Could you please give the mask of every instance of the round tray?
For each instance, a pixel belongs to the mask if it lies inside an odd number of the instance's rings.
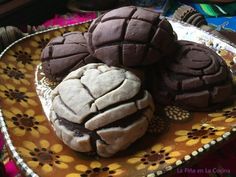
[[[102,158],[95,156],[86,156],[72,150],[65,145],[56,136],[47,117],[48,113],[45,108],[46,101],[43,97],[39,98],[37,94],[35,80],[35,72],[40,63],[40,56],[42,49],[50,39],[69,31],[87,31],[90,22],[65,27],[52,29],[28,36],[16,42],[9,47],[1,54],[0,67],[0,102],[1,110],[0,121],[1,129],[5,138],[7,147],[12,157],[25,176],[35,176],[50,177],[51,175],[67,177],[111,177],[150,176],[161,175],[173,170],[188,161],[195,161],[198,156],[216,147],[225,140],[235,136],[236,128],[236,103],[222,109],[211,112],[190,112],[177,107],[168,106],[163,109],[165,116],[154,119],[145,136],[125,151],[118,154],[111,158]],[[175,21],[169,20],[178,36],[178,38],[193,41],[204,44],[210,47],[223,57],[230,68],[235,82],[236,78],[233,74],[235,71],[236,50],[233,45],[229,43],[195,27]],[[41,75],[41,82],[49,83],[40,71],[37,75]]]

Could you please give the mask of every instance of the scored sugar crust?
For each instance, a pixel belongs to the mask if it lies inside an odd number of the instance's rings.
[[[141,83],[139,78],[132,73],[121,68],[111,67],[101,63],[89,64],[78,69],[72,72],[53,90],[52,97],[52,106],[50,118],[58,137],[63,140],[63,142],[76,151],[88,153],[96,152],[99,156],[106,157],[111,156],[117,152],[125,149],[131,144],[144,135],[148,127],[149,121],[152,119],[154,111],[154,106],[151,95],[145,90],[141,89]]]
[[[223,59],[216,53],[211,49],[203,45],[188,41],[177,41],[180,47],[176,56],[171,63],[154,68],[155,71],[151,74],[154,80],[149,81],[153,83],[152,85],[151,92],[156,102],[166,105],[174,105],[181,106],[189,110],[198,111],[205,111],[214,109],[220,106],[224,105],[229,101],[232,94],[233,87],[232,80],[232,75],[229,69]]]
[[[95,63],[99,61],[96,58],[92,57],[88,51],[86,41],[84,37],[84,33],[78,32],[69,32],[55,38],[51,40],[43,50],[41,56],[42,63],[42,67],[46,77],[53,81],[61,81],[66,75],[72,71],[89,63]]]
[[[192,7],[187,5],[183,5],[181,6],[177,9],[173,15],[174,18],[178,20],[183,21],[187,23],[191,24],[195,26],[200,27],[203,25],[207,25],[207,22],[204,16]]]
[[[108,65],[117,66],[121,65],[128,66],[139,66],[151,64],[156,62],[160,60],[163,56],[170,55],[174,54],[176,47],[175,43],[176,37],[172,27],[170,23],[164,18],[160,18],[159,14],[149,9],[139,8],[140,7],[126,6],[128,7],[123,7],[110,11],[94,20],[90,26],[88,32],[85,37],[87,41],[89,50],[92,55]]]

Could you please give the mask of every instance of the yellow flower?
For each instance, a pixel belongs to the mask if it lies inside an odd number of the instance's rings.
[[[46,33],[46,34],[34,36],[32,42],[31,40],[30,45],[36,48],[37,48],[35,52],[37,54],[41,54],[42,49],[44,49],[46,45],[47,45],[51,38],[49,34],[50,33]]]
[[[222,131],[226,128],[224,127],[216,127],[212,125],[205,123],[203,124],[196,124],[192,126],[192,130],[180,130],[175,132],[175,136],[176,135],[180,137],[175,138],[175,142],[186,142],[187,147],[188,146],[192,146],[195,145],[200,142],[202,144],[206,144],[212,141],[216,136],[220,136],[224,134],[226,132]]]
[[[24,157],[24,159],[27,159],[26,162],[31,168],[35,169],[40,168],[44,173],[48,173],[53,171],[53,167],[56,167],[63,170],[69,168],[68,163],[74,162],[74,158],[70,156],[59,154],[63,151],[63,146],[60,144],[56,144],[50,145],[50,143],[46,140],[40,140],[38,146],[32,142],[28,141],[23,141],[23,147],[18,147],[17,149],[20,154],[20,155]]]
[[[150,152],[146,152],[142,151],[138,153],[133,157],[127,160],[128,163],[133,164],[137,164],[136,169],[139,170],[146,169],[149,171],[153,171],[158,169],[161,165],[168,164],[168,165],[172,164],[177,161],[176,157],[178,157],[182,154],[178,151],[173,151],[173,149],[171,146],[167,146],[165,147],[161,144],[157,144],[152,147]]]
[[[17,108],[12,107],[11,109],[10,107],[10,111],[6,110],[3,110],[3,114],[6,119],[6,123],[8,127],[13,129],[13,131],[14,135],[19,136],[23,136],[27,133],[30,133],[33,137],[38,138],[40,134],[46,134],[50,133],[50,131],[46,126],[42,125],[39,124],[42,123],[46,120],[44,116],[42,115],[35,115],[35,111],[31,109],[29,109],[24,112],[23,112]]]
[[[68,177],[85,177],[102,176],[102,177],[119,176],[124,173],[124,170],[120,169],[121,165],[117,163],[113,163],[106,166],[103,166],[100,162],[96,161],[92,161],[89,166],[88,166],[81,164],[75,166],[76,171],[78,171],[78,173],[71,173],[65,176]]]
[[[232,61],[233,63],[233,59],[235,56],[233,55],[235,54],[225,49],[220,49],[219,51],[219,55],[224,58],[225,61],[228,66],[231,66]]]
[[[27,73],[27,71],[23,68],[17,69],[14,65],[10,64],[6,64],[2,62],[0,62],[0,78],[4,79],[5,80],[9,80],[13,81],[14,84],[20,84],[22,83],[26,85],[30,85],[30,82],[27,80],[33,78],[33,75]]]
[[[236,121],[236,106],[232,106],[234,107],[231,107],[224,109],[220,112],[217,112],[213,113],[207,115],[212,118],[214,119],[211,119],[211,122],[225,121],[223,122],[230,123]]]
[[[37,106],[38,104],[34,99],[33,101],[32,97],[36,97],[36,93],[32,92],[28,92],[28,89],[25,87],[23,87],[15,88],[13,85],[7,84],[3,85],[0,85],[0,96],[2,99],[3,97],[2,102],[8,105],[13,105],[17,103],[24,107],[28,107],[29,105],[33,106]]]
[[[61,36],[66,33],[76,31],[75,27],[74,26],[70,26],[70,27],[61,28],[57,30],[54,32],[54,36],[57,36],[55,37],[60,36]]]
[[[17,62],[17,66],[20,68],[25,68],[31,71],[35,70],[34,69],[33,65],[36,65],[40,63],[40,55],[35,53],[34,56],[32,53],[30,48],[22,48],[23,47],[19,46],[20,45],[16,46],[14,50],[9,50],[7,53],[7,59],[12,62]]]
[[[80,25],[76,25],[75,27],[77,32],[78,31],[83,32],[87,32],[89,27],[89,23],[84,23]]]

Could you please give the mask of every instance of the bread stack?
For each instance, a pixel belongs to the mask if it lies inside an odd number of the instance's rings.
[[[131,6],[127,6],[110,11],[100,16],[92,22],[87,33],[75,32],[65,34],[52,40],[42,52],[42,65],[44,73],[50,80],[60,82],[54,90],[52,96],[51,121],[59,138],[70,147],[77,151],[87,153],[95,153],[102,157],[109,157],[128,147],[146,133],[149,123],[158,111],[158,105],[174,105],[188,107],[192,110],[199,111],[221,105],[228,101],[232,90],[232,80],[228,69],[224,61],[209,48],[193,42],[179,41],[171,25],[166,19],[159,16],[156,12],[147,9]]]

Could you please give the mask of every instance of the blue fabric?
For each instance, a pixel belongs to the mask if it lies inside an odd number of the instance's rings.
[[[233,17],[221,17],[213,18],[215,17],[207,18],[206,19],[209,25],[215,26],[217,30],[221,30],[222,28],[234,31],[236,32],[236,18],[235,16]]]
[[[235,16],[225,17],[227,16],[217,17],[211,17],[207,16],[205,12],[202,9],[199,4],[195,3],[186,3],[186,4],[191,6],[197,10],[197,11],[205,16],[207,21],[209,25],[215,26],[217,30],[221,30],[222,28],[234,31],[236,32],[236,13]],[[171,7],[167,13],[164,15],[169,16],[171,16],[174,12],[182,3],[181,3],[177,1],[171,0]]]
[[[236,31],[236,16],[232,16],[228,17],[228,16],[215,17],[211,17],[206,14],[202,9],[199,4],[195,4],[191,3],[193,4],[189,4],[199,12],[205,16],[207,21],[209,25],[215,26],[218,29],[216,30],[221,30],[222,28],[234,31]]]

